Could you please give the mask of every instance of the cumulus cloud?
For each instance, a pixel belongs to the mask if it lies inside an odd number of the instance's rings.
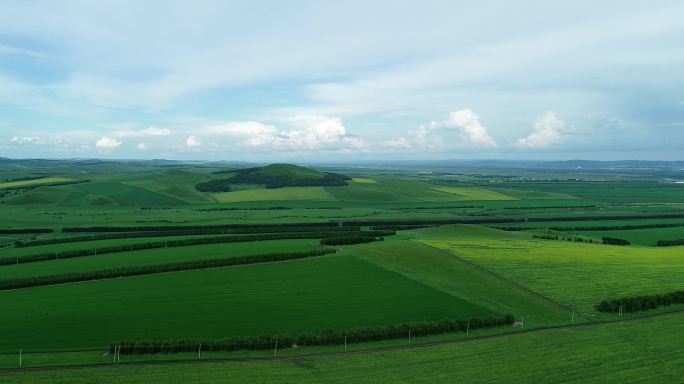
[[[460,133],[461,138],[465,141],[476,146],[483,147],[497,147],[497,144],[494,140],[488,133],[486,128],[481,124],[479,116],[475,112],[470,109],[464,109],[459,111],[450,113],[448,118],[444,123],[445,127],[458,129]]]
[[[172,133],[170,129],[164,128],[159,128],[151,126],[145,129],[139,130],[126,129],[118,130],[114,132],[114,136],[119,137],[130,137],[153,136],[168,136]]]
[[[240,145],[248,147],[260,147],[278,149],[313,150],[320,149],[339,149],[348,148],[361,149],[367,145],[362,139],[348,134],[340,118],[311,115],[298,115],[284,120],[290,129],[280,130],[274,126],[253,121],[233,122],[208,127],[209,133],[233,136],[239,140]]]
[[[97,140],[95,144],[97,148],[104,149],[113,149],[118,147],[122,145],[121,141],[108,137],[103,137],[98,140]]]
[[[549,111],[536,120],[534,127],[534,131],[527,136],[519,139],[516,143],[517,146],[523,148],[543,148],[548,147],[561,141],[562,139],[562,134],[568,131],[564,121],[558,118],[553,111]]]
[[[196,148],[201,146],[201,141],[195,136],[192,135],[188,137],[185,142],[186,146],[192,148]]]
[[[498,146],[492,137],[488,134],[487,130],[480,122],[480,117],[470,109],[464,109],[459,111],[450,113],[446,120],[441,122],[433,121],[425,125],[421,125],[415,129],[409,130],[408,135],[384,142],[384,146],[392,149],[433,149],[446,149],[456,145],[451,145],[444,139],[440,133],[449,130],[457,130],[462,141],[467,146],[484,147],[493,148]]]
[[[144,143],[138,143],[136,146],[137,149],[140,150],[145,150],[147,149],[147,145]]]

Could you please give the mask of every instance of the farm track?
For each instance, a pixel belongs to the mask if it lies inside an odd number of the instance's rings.
[[[436,341],[406,345],[402,345],[343,352],[328,352],[304,355],[283,357],[241,358],[191,359],[156,361],[125,362],[116,364],[108,363],[100,363],[19,368],[0,368],[0,374],[7,373],[42,371],[77,370],[95,368],[104,368],[153,365],[161,366],[166,365],[189,364],[213,364],[231,362],[290,362],[306,360],[316,360],[331,357],[352,356],[406,350],[427,348],[445,345],[467,344],[494,339],[513,337],[530,334],[539,334],[568,329],[576,329],[595,328],[619,324],[637,323],[665,317],[684,315],[684,310],[643,316],[627,319],[622,319],[589,323],[571,324],[546,327],[494,335],[479,336],[465,339]]]

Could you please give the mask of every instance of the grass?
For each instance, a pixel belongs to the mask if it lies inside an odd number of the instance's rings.
[[[377,182],[376,180],[368,178],[364,178],[356,177],[354,178],[352,178],[352,182],[366,184],[376,184]]]
[[[44,177],[44,178],[25,180],[5,182],[0,182],[0,189],[15,188],[29,187],[45,185],[66,183],[76,181],[76,179],[69,178],[63,177]]]
[[[445,382],[492,383],[504,381],[508,383],[640,383],[667,384],[679,381],[684,374],[684,345],[678,337],[673,337],[684,325],[684,315],[676,314],[648,320],[544,331],[422,348],[355,355],[341,355],[310,359],[231,362],[179,363],[171,365],[113,365],[77,369],[52,369],[37,371],[15,371],[0,373],[3,383],[50,382],[70,383],[113,382],[141,383],[162,382],[171,384],[191,382],[201,384],[230,381],[236,383],[319,383],[323,382],[356,383],[426,383]]]
[[[316,332],[331,328],[339,329],[441,318],[464,318],[490,316],[492,312],[480,306],[454,297],[353,257],[329,256],[319,258],[285,262],[200,270],[42,287],[0,292],[0,300],[3,304],[3,315],[0,322],[4,335],[0,343],[0,351],[13,351],[19,347],[30,349],[57,349],[102,348],[112,341],[123,339],[218,338],[233,335]]]
[[[283,187],[285,188],[244,190],[229,192],[216,193],[212,195],[218,202],[223,203],[250,201],[283,201],[302,200],[327,201],[336,199],[323,187]],[[334,188],[345,188],[343,187],[331,187]]]
[[[646,294],[665,293],[684,288],[681,277],[684,272],[684,260],[681,256],[681,247],[652,248],[648,247],[627,247],[532,239],[526,233],[512,233],[466,226],[450,226],[439,229],[413,231],[422,242],[451,252],[465,260],[487,269],[569,307],[573,307],[583,312],[593,312],[595,304],[605,299]]]
[[[436,187],[435,190],[455,195],[460,199],[465,200],[516,200],[516,198],[502,193],[479,187]]]
[[[403,239],[405,240],[390,240],[345,248],[345,252],[350,252],[368,261],[412,279],[455,296],[475,303],[498,313],[511,313],[519,319],[525,315],[529,320],[527,326],[541,326],[571,322],[571,315],[568,310],[493,274],[489,273],[460,259],[449,252],[420,243]]]

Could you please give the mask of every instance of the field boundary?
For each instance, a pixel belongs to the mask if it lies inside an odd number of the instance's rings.
[[[98,363],[17,368],[0,368],[0,374],[21,372],[42,371],[77,370],[91,368],[108,368],[126,366],[167,365],[198,364],[211,364],[233,362],[285,362],[322,359],[330,357],[364,355],[376,353],[428,348],[437,346],[475,343],[487,340],[550,332],[559,330],[572,329],[594,328],[647,321],[665,317],[672,317],[684,314],[684,309],[670,312],[641,316],[628,319],[620,319],[550,326],[492,335],[475,336],[470,338],[434,341],[430,342],[365,349],[353,351],[327,352],[295,356],[277,357],[247,357],[200,359],[189,359],[146,361],[136,361],[116,363]],[[53,351],[57,353],[61,351]]]

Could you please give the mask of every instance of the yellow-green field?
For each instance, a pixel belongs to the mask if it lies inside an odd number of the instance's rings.
[[[373,184],[377,183],[377,181],[373,179],[367,178],[352,178],[352,182],[368,184]]]
[[[279,201],[306,200],[323,201],[336,200],[324,187],[284,187],[286,188],[263,189],[245,190],[230,192],[225,192],[213,194],[213,196],[219,203],[225,203],[255,201]]]
[[[569,307],[588,312],[594,311],[594,305],[605,299],[648,294],[666,293],[682,289],[684,281],[684,247],[626,247],[596,244],[588,244],[563,241],[532,239],[528,233],[511,233],[471,226],[450,226],[437,229],[413,231],[414,235],[423,243],[446,250],[463,259],[485,268]]]
[[[455,195],[463,200],[518,200],[511,196],[484,188],[478,187],[436,187],[435,190]]]
[[[64,177],[46,177],[44,178],[27,180],[23,180],[7,182],[0,182],[0,189],[35,186],[44,185],[63,183],[75,181],[75,179],[68,178]]]

